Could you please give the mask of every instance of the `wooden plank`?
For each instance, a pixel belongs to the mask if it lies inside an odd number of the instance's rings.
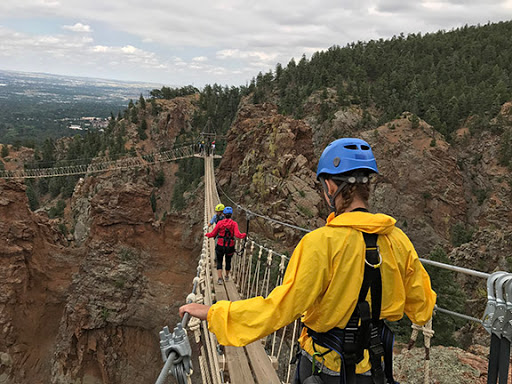
[[[246,352],[257,383],[268,384],[280,384],[281,382],[275,370],[274,369],[261,341],[259,340],[250,344],[245,347]],[[234,282],[231,280],[225,283],[227,293],[231,301],[239,300],[240,298]]]
[[[236,383],[249,384],[255,384],[251,369],[244,348],[240,348],[227,346],[224,349],[224,353],[226,357],[227,369],[231,383],[236,384]],[[230,300],[233,294],[232,290],[236,290],[232,282],[228,282],[223,284],[217,284],[217,277],[214,280],[214,289],[217,300]],[[229,284],[233,285],[230,290],[232,295],[228,295],[227,285]],[[214,270],[215,278],[216,276],[216,270]]]
[[[234,384],[255,384],[253,376],[244,348],[232,347],[227,346],[224,351],[226,356],[227,363],[230,382]]]
[[[254,372],[254,375],[256,378],[257,383],[266,384],[282,384],[275,370],[272,365],[268,355],[264,349],[263,345],[260,340],[258,340],[246,346],[245,349],[249,359],[250,364]]]

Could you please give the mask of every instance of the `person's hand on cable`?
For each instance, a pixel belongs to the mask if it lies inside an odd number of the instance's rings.
[[[206,320],[208,312],[210,306],[204,305],[203,304],[191,303],[192,304],[187,304],[180,307],[179,309],[179,313],[180,317],[183,317],[185,313],[189,313],[192,316],[200,319],[201,320]]]

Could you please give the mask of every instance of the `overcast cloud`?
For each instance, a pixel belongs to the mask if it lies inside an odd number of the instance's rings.
[[[286,65],[291,58],[299,59],[303,54],[310,56],[313,52],[326,49],[335,44],[342,46],[350,42],[391,37],[403,33],[433,32],[442,29],[448,30],[468,24],[473,24],[512,20],[512,1],[468,0],[425,1],[421,0],[349,0],[293,1],[289,0],[273,1],[220,0],[216,1],[192,0],[187,1],[163,0],[87,0],[9,0],[0,3],[0,69],[107,78],[132,81],[144,81],[175,86],[193,84],[200,87],[207,83],[243,85],[259,72],[275,68],[277,62]]]

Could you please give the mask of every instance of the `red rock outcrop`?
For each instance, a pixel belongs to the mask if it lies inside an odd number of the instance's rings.
[[[0,366],[0,372],[9,382],[16,383],[47,381],[53,350],[53,344],[58,332],[58,324],[64,310],[67,291],[71,282],[71,274],[76,271],[76,265],[80,252],[66,248],[62,244],[66,243],[60,233],[53,229],[46,219],[31,212],[28,207],[28,202],[25,192],[25,186],[19,182],[0,180],[0,351],[2,355],[2,362],[9,362]]]

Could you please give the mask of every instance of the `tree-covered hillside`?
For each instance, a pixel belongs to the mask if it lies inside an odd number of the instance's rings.
[[[278,63],[274,72],[258,75],[252,82],[248,90],[254,93],[254,102],[259,103],[266,100],[276,100],[281,111],[299,118],[304,117],[303,102],[314,92],[328,87],[336,90],[336,106],[326,105],[321,109],[327,116],[339,106],[358,104],[365,108],[376,107],[379,113],[379,123],[387,122],[404,111],[410,111],[425,120],[450,139],[450,135],[470,115],[479,116],[474,121],[475,125],[482,126],[497,114],[501,105],[512,98],[512,46],[509,41],[512,34],[512,21],[482,26],[468,26],[448,32],[442,31],[426,35],[416,34],[396,36],[388,40],[351,43],[344,47],[334,46],[326,51],[314,53],[309,61],[304,55],[297,63],[293,58],[285,68]]]

